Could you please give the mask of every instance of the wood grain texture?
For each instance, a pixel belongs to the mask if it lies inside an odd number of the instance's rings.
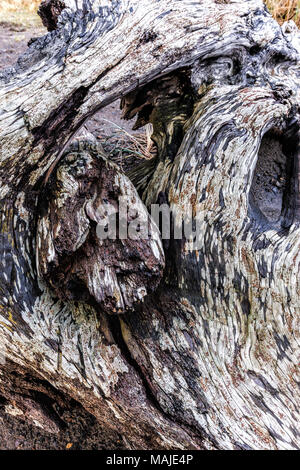
[[[104,311],[109,314],[126,312],[142,301],[147,294],[155,291],[162,278],[164,263],[164,255],[158,227],[149,219],[147,210],[140,200],[137,192],[127,177],[121,173],[115,165],[109,162],[99,148],[80,141],[73,144],[68,149],[39,198],[40,202],[39,210],[40,214],[37,231],[37,259],[39,276],[43,278],[62,300],[84,301],[92,305],[97,304]],[[102,224],[104,234],[97,233],[97,224]],[[108,221],[113,225],[109,233],[105,230]],[[123,221],[127,225],[122,227]]]
[[[14,383],[5,378],[19,371],[18,389],[21,394],[31,376],[33,389],[48,383],[53,395],[73,398],[109,428],[120,431],[128,448],[201,449],[299,449],[299,397],[298,386],[300,285],[299,281],[300,245],[299,210],[299,54],[289,33],[285,35],[260,1],[116,0],[64,0],[65,7],[57,19],[56,29],[33,42],[14,67],[0,73],[0,193],[1,203],[0,236],[0,344],[7,361],[1,366],[0,389],[7,399]],[[200,223],[196,250],[191,250],[190,239],[163,241],[164,252],[148,268],[150,288],[142,303],[135,304],[135,294],[125,282],[131,310],[119,317],[110,316],[110,307],[124,310],[124,305],[104,303],[102,295],[110,289],[113,281],[95,276],[90,267],[118,254],[118,241],[112,240],[106,251],[80,250],[93,220],[91,197],[101,200],[103,190],[116,176],[125,193],[150,209],[151,204],[163,201],[173,209],[173,224],[178,224],[190,204]],[[121,97],[125,116],[137,114],[138,122],[152,122],[159,156],[151,162],[140,161],[125,175],[98,151],[96,157],[88,145],[76,151],[68,146],[84,122],[98,110]],[[92,299],[73,296],[77,288],[68,284],[66,262],[68,258]],[[139,253],[144,265],[136,275],[134,286],[145,281],[145,267],[153,255],[153,247],[146,245]],[[43,422],[38,402],[23,402],[24,419]],[[81,160],[86,186],[80,194],[80,175],[76,169]],[[54,234],[59,224],[65,234],[61,240]],[[165,257],[165,270],[158,288],[157,284]],[[273,180],[283,176],[280,191]],[[49,418],[45,425],[55,431],[55,424]],[[55,259],[55,276],[48,266]],[[93,178],[98,182],[89,193]],[[271,210],[280,216],[268,218]]]

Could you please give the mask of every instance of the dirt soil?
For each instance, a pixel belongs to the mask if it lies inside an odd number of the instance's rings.
[[[0,398],[0,450],[12,449],[33,450],[57,450],[70,449],[83,450],[88,449],[99,450],[126,449],[120,434],[102,428],[96,421],[94,417],[88,413],[79,405],[69,414],[61,417],[65,424],[64,430],[56,434],[51,434],[35,426],[27,424],[21,419],[6,412],[7,408]],[[21,54],[26,50],[28,41],[34,37],[39,37],[47,32],[41,25],[22,25],[6,21],[0,18],[0,70],[13,65]],[[119,126],[133,134],[131,128],[133,123],[120,120],[119,102],[115,102],[96,115],[85,124],[88,130],[101,139],[120,131]]]

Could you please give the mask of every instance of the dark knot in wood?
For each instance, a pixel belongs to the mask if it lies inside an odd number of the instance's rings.
[[[164,257],[159,232],[147,212],[130,180],[113,164],[107,161],[104,156],[84,147],[81,142],[80,149],[66,154],[47,184],[41,199],[37,235],[37,254],[39,274],[61,299],[83,301],[93,305],[98,304],[108,313],[122,313],[132,308],[134,304],[141,302],[147,294],[155,290],[161,279],[164,266]],[[120,198],[127,203],[128,217],[125,222],[129,224],[135,219],[137,213],[147,221],[150,238],[142,239],[121,238],[120,230],[119,203]],[[116,239],[99,238],[96,225],[101,223],[112,208],[117,224]]]
[[[42,20],[43,24],[49,31],[53,31],[57,28],[57,24],[58,18],[60,14],[65,7],[65,4],[63,0],[43,0],[39,8],[38,13]]]

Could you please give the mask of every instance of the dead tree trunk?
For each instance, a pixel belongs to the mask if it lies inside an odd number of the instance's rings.
[[[57,430],[52,403],[66,404],[73,398],[105,425],[122,433],[128,449],[291,449],[299,447],[297,374],[300,302],[299,57],[292,41],[272,19],[260,0],[240,1],[138,0],[49,0],[41,9],[51,32],[33,42],[17,64],[0,75],[0,162],[1,194],[0,346],[3,357],[0,379],[0,394],[26,419],[50,430]],[[114,205],[120,195],[146,212],[153,203],[162,202],[171,207],[173,226],[191,204],[196,220],[202,221],[195,251],[187,239],[160,240],[158,231],[154,240],[111,240],[101,244],[96,236],[97,208],[105,199]],[[121,97],[124,118],[137,115],[137,127],[151,121],[159,156],[150,161],[137,161],[126,176],[96,148],[84,141],[67,147],[86,120],[98,110]]]

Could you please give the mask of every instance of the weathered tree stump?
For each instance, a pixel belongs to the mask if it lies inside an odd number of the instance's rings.
[[[33,42],[15,66],[0,74],[0,165],[1,191],[0,349],[3,356],[0,378],[0,394],[27,420],[55,433],[59,428],[53,405],[68,406],[73,398],[108,428],[121,432],[128,449],[290,449],[299,448],[299,400],[297,375],[300,303],[299,52],[259,0],[242,1],[134,0],[47,0],[41,5],[41,15],[51,32]],[[161,240],[158,232],[155,241],[108,240],[102,245],[96,240],[97,204],[108,198],[113,205],[121,193],[146,211],[155,203],[162,202],[171,207],[174,226],[190,204],[201,227],[193,250],[188,239]],[[151,121],[158,154],[152,161],[137,161],[125,175],[96,148],[84,142],[67,147],[86,120],[102,108],[121,97],[124,118],[137,117],[136,128]]]

